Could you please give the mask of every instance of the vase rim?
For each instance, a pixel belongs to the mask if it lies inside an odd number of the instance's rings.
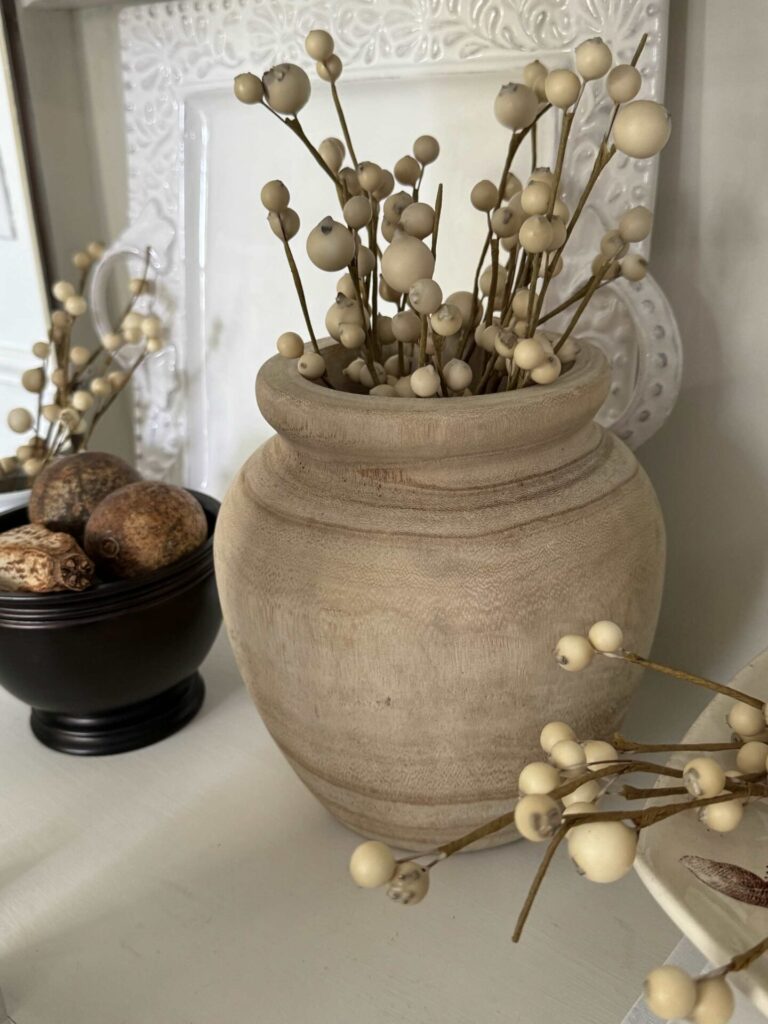
[[[295,362],[276,354],[263,364],[256,379],[256,396],[262,413],[278,434],[292,442],[312,446],[377,450],[407,447],[414,455],[428,451],[444,453],[444,443],[452,436],[457,454],[478,453],[507,445],[526,446],[571,433],[591,421],[608,394],[610,378],[607,360],[599,349],[586,342],[569,370],[552,384],[509,393],[468,396],[455,399],[377,396],[331,389],[299,375]],[[336,357],[350,354],[330,339],[319,343],[329,363],[338,361]]]

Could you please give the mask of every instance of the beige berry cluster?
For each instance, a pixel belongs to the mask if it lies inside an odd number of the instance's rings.
[[[116,329],[104,335],[96,348],[74,343],[73,336],[77,323],[88,311],[88,304],[83,294],[89,271],[104,253],[104,245],[94,242],[72,256],[73,267],[81,273],[78,286],[64,279],[54,283],[50,292],[58,307],[51,311],[49,337],[32,344],[32,354],[38,363],[21,374],[21,385],[36,399],[34,411],[19,406],[8,413],[7,422],[14,433],[29,435],[12,456],[0,459],[0,473],[9,474],[21,471],[28,479],[33,479],[53,456],[83,450],[87,446],[96,423],[128,383],[137,367],[147,357],[163,348],[163,324],[149,308],[140,313],[135,307],[139,300],[152,294],[152,284],[146,277],[130,280],[131,300]],[[126,367],[114,357],[124,348],[131,353]]]
[[[438,139],[424,133],[390,170],[370,159],[358,159],[336,85],[344,70],[332,36],[322,28],[311,30],[304,45],[320,79],[330,85],[343,139],[329,136],[314,146],[298,117],[311,99],[312,87],[306,71],[296,64],[280,63],[259,77],[249,72],[236,76],[233,92],[240,102],[265,108],[295,134],[334,186],[340,214],[328,214],[307,233],[305,249],[310,264],[322,272],[336,274],[335,298],[325,314],[324,327],[337,348],[321,348],[314,330],[299,269],[290,244],[301,229],[300,216],[290,204],[290,190],[279,179],[267,183],[260,194],[271,230],[283,244],[304,317],[306,333],[284,332],[276,341],[279,354],[296,362],[297,373],[309,380],[382,398],[460,397],[555,383],[579,356],[579,342],[573,332],[596,290],[620,277],[635,284],[646,275],[645,259],[628,247],[647,239],[651,229],[651,212],[641,205],[627,210],[603,237],[585,280],[563,303],[547,305],[549,284],[562,272],[565,250],[584,206],[602,171],[617,152],[639,160],[657,155],[670,137],[670,119],[663,105],[637,98],[643,81],[636,66],[643,43],[630,64],[615,63],[610,48],[600,39],[588,39],[575,48],[572,67],[548,69],[537,59],[524,68],[523,81],[504,84],[493,102],[494,117],[510,134],[500,182],[481,180],[470,189],[469,204],[485,218],[487,233],[472,288],[444,294],[436,276],[439,228],[443,202],[442,185],[431,203],[422,196],[425,174],[441,153]],[[562,199],[574,117],[586,90],[603,89],[613,107],[589,180],[573,212]],[[510,169],[514,158],[540,118],[551,110],[560,120],[558,154],[553,166],[535,167],[522,179]]]

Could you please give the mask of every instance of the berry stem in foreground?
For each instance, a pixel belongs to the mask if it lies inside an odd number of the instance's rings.
[[[601,652],[604,657],[613,658],[637,665],[677,679],[691,683],[729,697],[740,702],[759,709],[763,708],[764,702],[758,698],[700,676],[681,670],[673,668],[645,658],[635,653],[627,651],[618,651],[616,652]]]

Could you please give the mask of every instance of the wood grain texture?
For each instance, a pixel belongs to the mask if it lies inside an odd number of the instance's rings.
[[[330,391],[300,378],[293,364],[275,357],[260,371],[256,393],[262,412],[278,432],[247,461],[225,497],[216,532],[216,568],[226,624],[243,678],[271,733],[300,777],[333,814],[355,831],[411,849],[425,849],[451,839],[510,806],[521,766],[537,756],[540,727],[549,719],[565,719],[585,738],[607,735],[618,726],[639,674],[633,667],[604,660],[578,676],[558,669],[551,654],[558,637],[609,616],[621,622],[631,649],[647,651],[654,633],[663,579],[664,529],[653,488],[629,449],[592,422],[609,386],[604,357],[588,348],[558,384],[519,393],[451,400],[385,399]],[[337,352],[327,348],[333,376]],[[508,833],[493,838],[491,844],[514,838]]]

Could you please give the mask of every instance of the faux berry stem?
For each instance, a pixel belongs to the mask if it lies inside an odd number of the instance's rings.
[[[441,182],[438,186],[435,203],[435,214],[434,225],[432,235],[431,249],[433,258],[436,258],[437,250],[438,233],[440,222],[443,200],[443,185]]]
[[[333,101],[344,137],[354,169],[358,167],[358,162],[351,138],[347,122],[343,110],[337,87],[333,80],[330,84]]]
[[[282,238],[284,250],[297,293],[307,329],[313,347],[316,353],[320,353],[319,346],[312,325],[305,294],[297,265],[293,256],[289,242],[283,230],[283,238]],[[282,221],[280,221],[281,231],[283,228]]]
[[[624,661],[702,687],[729,697],[737,701],[762,710],[764,706],[764,702],[758,698],[700,676],[667,666],[645,658],[632,652],[623,651],[608,653],[603,651],[603,656]]]
[[[524,927],[536,898],[555,853],[568,832],[570,825],[570,821],[566,821],[561,824],[552,837],[543,858],[540,863],[523,905],[518,916],[512,938],[512,942],[516,943],[520,940]]]
[[[717,751],[736,750],[740,748],[741,743],[729,742],[718,743],[714,742],[698,744],[643,744],[627,739],[618,733],[613,736],[612,744],[619,752],[646,753],[673,752],[678,751]]]
[[[741,971],[748,967],[763,954],[768,951],[768,936],[746,951],[736,956],[727,964],[722,967],[711,976],[720,976]]]
[[[560,350],[573,331],[595,292],[599,286],[609,268],[611,262],[611,258],[606,258],[599,267],[597,272],[591,277],[586,290],[583,296],[565,329],[554,347],[555,355]]]

